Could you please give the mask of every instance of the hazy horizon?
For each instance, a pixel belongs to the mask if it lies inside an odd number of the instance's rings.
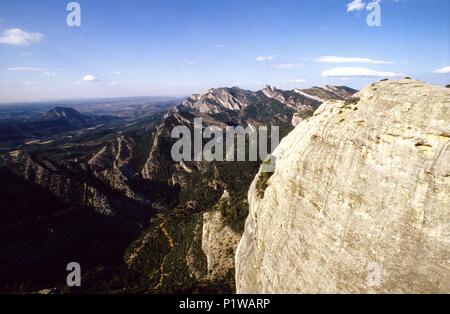
[[[136,96],[129,96],[107,97],[93,97],[67,98],[45,99],[40,100],[32,101],[34,100],[28,101],[20,101],[8,102],[0,103],[0,106],[28,105],[33,105],[46,104],[56,102],[64,104],[64,103],[69,104],[73,102],[93,102],[113,100],[122,100],[120,99],[127,100],[142,99],[156,101],[166,101],[182,99],[187,97],[190,95],[168,96],[162,96],[154,95],[146,96],[138,95]]]

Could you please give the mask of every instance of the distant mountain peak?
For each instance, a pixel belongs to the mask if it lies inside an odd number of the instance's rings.
[[[224,87],[220,88],[213,88],[202,94],[197,94],[192,96],[183,102],[182,106],[204,113],[219,113],[227,110],[238,111],[245,107],[250,103],[257,101],[259,96],[254,92],[242,89],[239,87],[235,87],[229,88]]]
[[[77,124],[82,123],[86,123],[92,120],[89,116],[82,114],[76,110],[72,108],[64,107],[55,107],[55,108],[49,111],[42,116],[41,116],[40,120],[58,120],[63,119],[68,121],[68,122]]]
[[[262,90],[266,90],[273,91],[277,90],[277,87],[276,87],[272,85],[265,85],[264,89]]]

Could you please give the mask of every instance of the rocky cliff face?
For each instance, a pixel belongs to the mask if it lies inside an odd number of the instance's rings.
[[[234,268],[234,253],[240,239],[240,234],[227,225],[220,210],[214,210],[203,214],[202,247],[204,253],[207,261],[207,281],[213,281],[226,277]],[[230,206],[230,197],[226,189],[223,195],[219,202],[226,206]]]
[[[236,279],[238,293],[409,293],[450,292],[450,90],[411,80],[384,81],[365,88],[349,101],[329,101],[323,104],[312,117],[302,121],[282,142],[275,152],[277,164],[274,175],[258,174],[249,191],[250,213],[236,255]]]

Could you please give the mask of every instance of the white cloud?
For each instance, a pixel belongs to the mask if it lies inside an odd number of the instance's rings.
[[[83,77],[83,81],[87,82],[100,81],[100,80],[93,75],[89,74],[88,74]]]
[[[270,68],[275,69],[281,70],[285,69],[291,69],[301,67],[304,65],[302,64],[274,64],[270,66],[272,67]]]
[[[275,55],[271,55],[267,56],[259,56],[255,59],[260,62],[265,61],[270,61],[275,59],[278,57]]]
[[[56,73],[47,71],[46,69],[34,67],[20,66],[22,67],[12,67],[8,69],[9,71],[16,72],[39,72],[48,77],[56,77]]]
[[[355,67],[343,67],[339,68],[336,68],[324,71],[322,74],[323,77],[339,77],[343,78],[358,77],[394,77],[403,76],[404,74],[392,72],[385,72],[373,70],[365,68]]]
[[[44,72],[44,69],[40,68],[32,67],[27,67],[24,66],[20,67],[12,67],[8,69],[9,71],[18,72]]]
[[[188,65],[195,65],[196,63],[192,61],[188,61],[187,64]]]
[[[114,72],[115,75],[121,75],[121,72],[117,71],[118,72]]]
[[[30,56],[34,54],[31,52],[23,52],[19,54],[22,56]]]
[[[346,5],[347,9],[347,12],[357,11],[361,11],[365,8],[366,4],[364,1],[360,0],[353,0],[353,1],[349,3]]]
[[[448,66],[438,69],[434,70],[434,73],[439,74],[449,74],[450,72],[450,66]]]
[[[109,82],[109,86],[115,86],[119,84],[116,82],[111,82],[110,84]]]
[[[33,43],[40,42],[44,36],[43,34],[37,32],[33,33],[28,32],[23,30],[19,28],[15,28],[9,29],[4,30],[0,36],[0,43],[21,46],[27,46]]]
[[[327,63],[355,63],[376,64],[392,64],[395,62],[380,60],[375,60],[367,58],[353,57],[348,57],[328,56],[322,56],[314,60],[314,62]]]
[[[295,79],[293,80],[288,80],[283,82],[285,83],[294,84],[306,82],[305,81],[304,79]]]

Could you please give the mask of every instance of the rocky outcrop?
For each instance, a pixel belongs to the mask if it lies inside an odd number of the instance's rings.
[[[227,275],[234,270],[234,253],[241,235],[231,229],[225,222],[221,212],[218,210],[212,210],[214,211],[203,213],[202,249],[207,259],[207,280],[212,281],[226,278]],[[229,202],[229,196],[226,190],[220,201],[225,203]]]
[[[406,79],[398,81],[385,81],[366,87],[350,101],[328,101],[317,110],[314,116],[299,123],[293,132],[285,138],[274,153],[277,163],[273,176],[258,174],[249,191],[250,214],[236,254],[236,270],[237,292],[243,293],[413,293],[450,292],[450,154],[450,91],[444,88],[431,86],[421,82]],[[262,194],[256,187],[265,189]]]

